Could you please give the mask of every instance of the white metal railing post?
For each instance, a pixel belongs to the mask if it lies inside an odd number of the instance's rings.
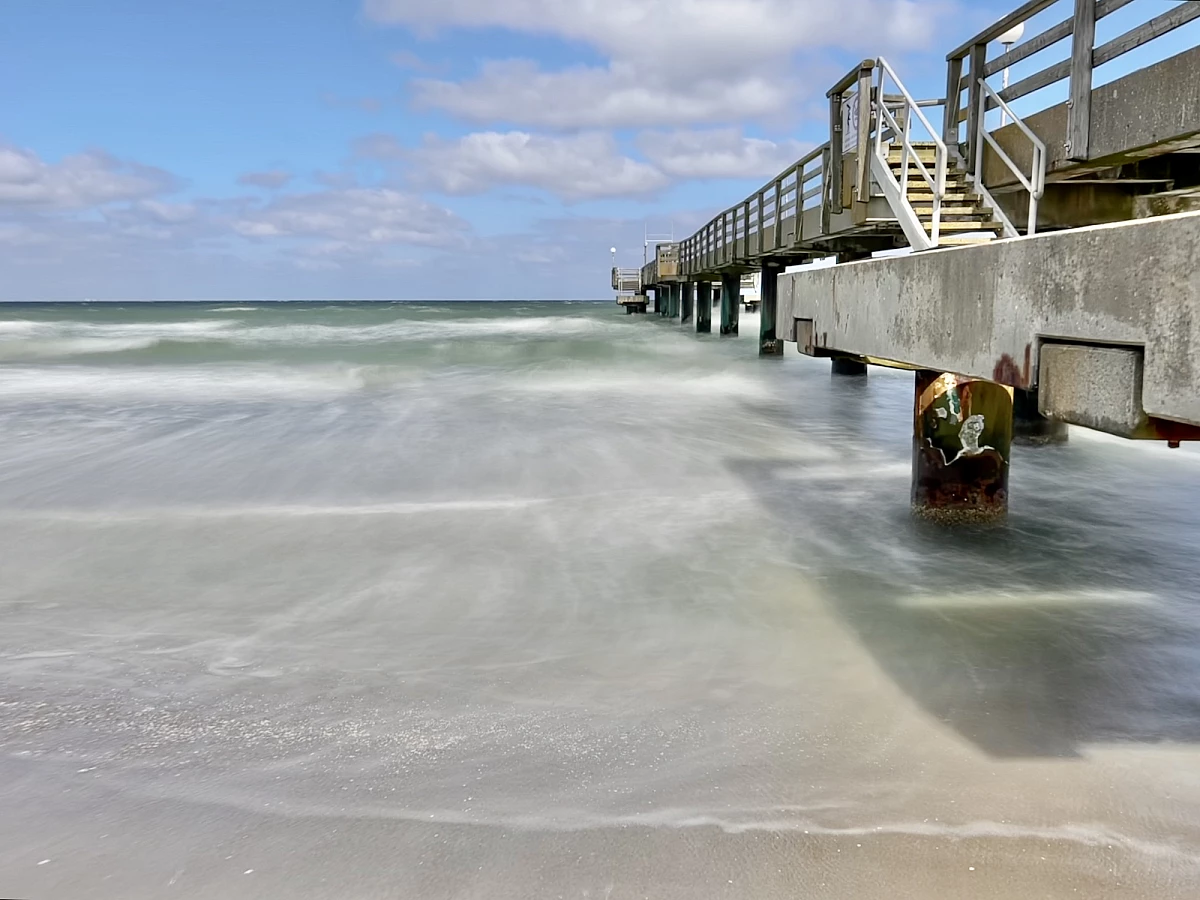
[[[921,105],[910,93],[884,58],[879,56],[877,63],[880,73],[874,105],[877,111],[876,157],[880,167],[880,176],[889,179],[895,196],[889,198],[895,212],[907,225],[905,234],[925,231],[907,197],[908,169],[911,164],[928,185],[933,195],[933,210],[929,233],[924,235],[924,241],[910,240],[916,249],[925,249],[938,244],[942,203],[945,193],[947,162],[946,144],[921,110]],[[929,135],[935,148],[934,170],[933,175],[920,159],[911,139],[911,123],[914,115]],[[902,184],[896,182],[884,153],[882,137],[885,125],[889,128],[894,139],[899,139],[901,147]],[[901,96],[900,111],[905,120],[902,126],[886,103],[886,87],[889,78]]]
[[[1016,230],[985,187],[983,176],[984,147],[988,145],[1030,195],[1027,222],[1027,235],[1036,234],[1038,204],[1044,193],[1046,172],[1046,146],[1021,118],[1014,113],[1002,96],[981,77],[979,87],[979,104],[977,130],[974,138],[978,146],[973,175],[976,186],[980,193],[991,206],[1005,227],[1006,236],[1017,236]],[[985,117],[990,97],[1032,143],[1031,171],[1028,178],[1003,149],[986,127]]]

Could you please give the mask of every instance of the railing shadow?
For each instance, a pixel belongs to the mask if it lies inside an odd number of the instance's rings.
[[[1160,560],[1152,536],[1105,516],[1085,497],[1058,496],[1038,499],[1035,510],[1014,516],[1008,527],[952,530],[913,520],[894,492],[908,483],[893,476],[875,487],[854,483],[854,474],[832,478],[827,467],[793,459],[726,459],[726,463],[769,512],[778,533],[793,535],[791,556],[818,581],[830,607],[893,682],[929,714],[993,757],[1078,756],[1085,745],[1115,742],[1200,741],[1200,607],[1192,596],[1196,572]]]

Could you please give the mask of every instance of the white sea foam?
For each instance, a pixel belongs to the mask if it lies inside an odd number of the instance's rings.
[[[434,341],[455,339],[482,339],[521,336],[563,337],[602,333],[611,326],[605,323],[583,318],[537,317],[523,318],[514,317],[475,321],[471,320],[440,322],[401,320],[373,325],[296,324],[246,327],[229,330],[227,340],[243,344],[266,343],[306,344],[335,343],[373,343],[403,341]]]
[[[147,401],[161,400],[192,401],[251,400],[261,398],[290,399],[323,399],[361,389],[364,383],[363,372],[355,367],[284,368],[269,366],[213,366],[203,368],[157,367],[101,367],[79,366],[7,368],[4,373],[3,398],[16,400]]]
[[[0,320],[0,335],[22,335],[35,333],[40,329],[44,327],[43,323],[25,320]]]
[[[311,505],[307,504],[273,504],[249,506],[176,506],[161,508],[118,510],[41,510],[0,513],[0,521],[48,521],[85,524],[135,523],[148,521],[181,520],[298,519],[330,517],[343,518],[417,516],[427,514],[449,514],[523,510],[551,503],[552,499],[535,497],[364,504]]]
[[[149,348],[160,342],[156,337],[130,337],[92,338],[80,337],[45,340],[36,339],[0,341],[0,361],[15,361],[98,354],[118,353]]]
[[[214,340],[237,324],[236,320],[192,320],[179,322],[127,323],[118,324],[75,322],[38,322],[16,321],[0,322],[0,361],[17,361],[29,359],[117,353],[150,348],[163,341],[189,342]]]
[[[506,386],[516,391],[537,394],[614,394],[634,396],[645,391],[657,395],[709,397],[765,397],[768,393],[765,384],[757,378],[731,371],[691,375],[687,377],[651,377],[637,371],[592,373],[583,371],[551,372],[542,370],[527,377],[514,379]]]

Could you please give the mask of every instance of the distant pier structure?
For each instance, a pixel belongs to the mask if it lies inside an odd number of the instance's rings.
[[[943,522],[980,522],[1005,516],[1011,444],[1061,442],[1070,423],[1129,438],[1180,442],[1200,439],[1200,21],[1200,2],[1135,3],[1130,0],[1030,0],[945,55],[945,95],[916,98],[885,57],[864,59],[828,89],[829,139],[682,241],[659,243],[641,270],[613,270],[614,288],[663,317],[708,333],[714,296],[720,299],[720,335],[738,335],[745,278],[759,278],[759,355],[777,356],[789,342],[803,354],[830,358],[834,375],[864,376],[871,364],[914,371],[912,507],[918,514]],[[833,257],[836,265],[807,266]]]

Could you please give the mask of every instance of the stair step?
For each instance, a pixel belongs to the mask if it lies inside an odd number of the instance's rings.
[[[930,187],[923,174],[918,170],[913,169],[909,171],[908,188],[921,187],[929,191]],[[946,187],[964,187],[973,184],[965,176],[952,173],[946,173]],[[902,172],[894,170],[892,174],[897,181],[901,180]],[[933,176],[933,172],[928,173]]]
[[[915,153],[917,159],[926,164],[933,163],[936,159],[936,152],[932,150],[920,150]],[[898,164],[902,163],[906,155],[902,150],[891,150],[888,155],[889,164]],[[913,155],[907,154],[908,158],[911,159]]]
[[[949,237],[939,237],[938,246],[961,246],[987,243],[997,238],[993,235],[987,234],[985,235],[964,235]]]
[[[944,221],[940,223],[940,231],[968,231],[991,230],[999,231],[1002,227],[1000,223],[991,221],[975,220],[971,221]],[[932,231],[932,222],[922,221],[922,224],[926,231]]]
[[[933,190],[923,183],[918,186],[910,183],[908,187],[907,196],[909,200],[922,200],[926,202],[932,202],[933,196]],[[959,189],[953,190],[949,186],[943,196],[943,202],[968,200],[973,201],[980,199],[980,196],[972,191]]]
[[[960,180],[968,177],[967,173],[948,168],[946,172],[947,179],[953,179]],[[899,178],[904,168],[902,164],[890,164],[889,167],[895,177]],[[914,164],[910,163],[908,167],[910,178],[914,176],[920,177],[921,169]],[[932,165],[928,165],[924,168],[932,176],[936,175]]]
[[[941,222],[969,219],[990,221],[991,210],[984,212],[974,207],[949,207],[943,206],[941,212]],[[913,210],[922,221],[932,220],[932,207],[913,204]]]

